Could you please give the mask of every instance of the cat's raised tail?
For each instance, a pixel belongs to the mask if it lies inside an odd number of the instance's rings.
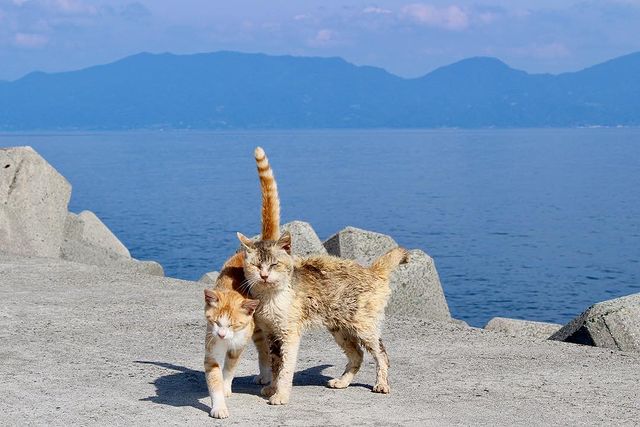
[[[389,251],[374,261],[370,268],[372,270],[380,274],[388,275],[396,269],[400,265],[409,262],[409,251],[401,247],[397,247]]]
[[[280,236],[280,204],[277,186],[274,175],[265,152],[261,147],[257,147],[254,152],[261,187],[262,199],[262,240],[277,240]]]

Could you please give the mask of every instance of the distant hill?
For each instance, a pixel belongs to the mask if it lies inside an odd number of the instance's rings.
[[[376,67],[356,66],[338,58],[274,56],[228,52],[188,55],[142,53],[111,63],[76,71],[50,74],[35,72],[13,82],[0,82],[0,130],[176,128],[221,129],[232,128],[306,128],[535,127],[553,127],[640,125],[640,52],[617,58],[578,72],[555,75],[531,74],[513,69],[497,59],[481,57],[467,59],[438,69],[420,78],[404,79]]]

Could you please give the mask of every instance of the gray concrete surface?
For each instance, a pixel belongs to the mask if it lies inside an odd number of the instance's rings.
[[[494,317],[485,325],[484,330],[493,331],[516,337],[525,337],[546,340],[563,326],[559,324],[542,322],[541,322],[499,317]]]
[[[0,387],[2,394],[0,425],[258,425],[262,426],[297,425],[634,425],[640,420],[640,355],[550,341],[533,341],[445,323],[387,318],[384,337],[391,361],[391,395],[380,395],[369,392],[374,381],[373,363],[369,355],[354,384],[344,391],[324,388],[327,379],[342,372],[345,359],[326,331],[314,333],[303,338],[291,404],[281,407],[268,406],[250,379],[256,372],[256,355],[252,347],[240,364],[233,395],[228,402],[232,417],[219,422],[208,417],[209,403],[202,367],[204,328],[201,297],[204,284],[123,272],[111,269],[47,259],[25,259],[0,254]]]
[[[398,267],[392,274],[390,280],[390,285],[393,291],[387,307],[386,314],[401,317],[413,317],[426,318],[434,320],[447,321],[451,320],[451,316],[433,259],[421,250],[411,250],[409,262]]]
[[[640,293],[606,301],[593,305],[553,335],[549,339],[626,351],[640,352]]]
[[[64,177],[60,174],[30,147],[14,147],[10,148],[0,148],[0,251],[47,257],[58,257],[63,234],[68,204],[71,192],[71,186]]]
[[[164,269],[160,264],[154,261],[138,260],[133,258],[121,256],[114,252],[105,248],[92,245],[86,242],[72,239],[65,239],[62,244],[60,251],[60,257],[64,260],[103,267],[109,267],[117,270],[141,273],[159,276],[164,276]]]
[[[117,254],[122,257],[131,258],[130,252],[125,246],[97,216],[93,212],[84,210],[79,215],[69,212],[66,219],[64,237],[70,239],[81,241],[91,245],[107,249]]]

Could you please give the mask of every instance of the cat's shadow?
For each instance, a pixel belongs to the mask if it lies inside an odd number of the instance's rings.
[[[135,361],[135,363],[159,366],[174,372],[159,377],[153,381],[156,391],[156,395],[147,397],[139,400],[153,402],[159,404],[174,406],[190,406],[208,413],[210,408],[199,400],[208,396],[208,392],[204,372],[165,362],[151,361]],[[303,386],[325,386],[330,377],[323,374],[324,370],[332,365],[325,364],[309,368],[295,373],[293,383],[294,387]],[[253,375],[236,377],[233,382],[233,393],[259,395],[262,386],[253,383]],[[353,386],[372,387],[361,384],[351,384]]]

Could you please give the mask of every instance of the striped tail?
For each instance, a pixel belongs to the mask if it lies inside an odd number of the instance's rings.
[[[257,147],[254,152],[259,177],[261,186],[262,198],[262,240],[278,240],[280,236],[280,204],[277,186],[274,175],[264,151],[261,147]]]
[[[387,276],[396,269],[398,265],[407,263],[409,260],[409,252],[405,249],[400,247],[396,247],[380,257],[374,261],[370,268],[371,270],[375,271],[380,274]]]

